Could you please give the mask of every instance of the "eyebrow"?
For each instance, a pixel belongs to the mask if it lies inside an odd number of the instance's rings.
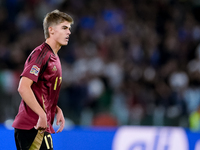
[[[69,26],[63,25],[62,28],[67,29],[65,28],[71,29],[71,26]]]

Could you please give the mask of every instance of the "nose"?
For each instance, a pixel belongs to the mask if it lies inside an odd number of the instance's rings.
[[[71,31],[69,29],[68,32],[69,36],[71,33]]]

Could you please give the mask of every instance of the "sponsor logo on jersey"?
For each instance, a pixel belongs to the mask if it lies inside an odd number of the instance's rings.
[[[36,75],[34,76],[38,76],[40,69],[41,68],[39,68],[35,65],[33,65],[31,69],[30,73]]]
[[[54,66],[52,70],[53,71],[57,71],[57,69],[55,65]]]

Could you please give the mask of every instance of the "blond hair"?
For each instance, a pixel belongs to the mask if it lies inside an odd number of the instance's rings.
[[[74,21],[73,20],[71,16],[67,14],[56,9],[56,10],[53,11],[48,13],[47,14],[44,19],[43,22],[43,26],[45,39],[49,38],[50,37],[49,33],[48,28],[53,25],[57,25],[65,21],[67,21],[72,24],[73,24]]]

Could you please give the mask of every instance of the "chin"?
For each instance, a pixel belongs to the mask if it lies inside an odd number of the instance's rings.
[[[68,42],[66,43],[67,42],[63,43],[62,42],[61,46],[65,46],[68,45]]]

